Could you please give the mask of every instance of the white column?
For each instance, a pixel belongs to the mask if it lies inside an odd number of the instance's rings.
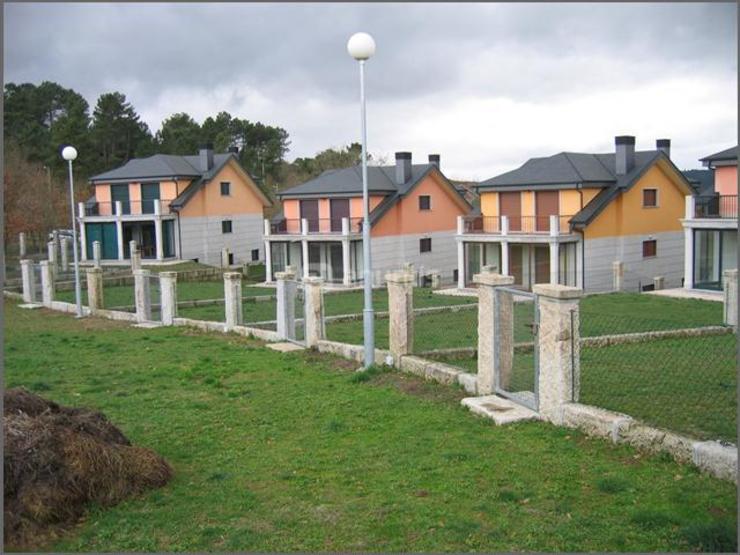
[[[232,330],[236,326],[241,326],[243,322],[242,291],[242,274],[239,272],[227,272],[223,274],[224,282],[225,316],[225,325],[226,331]]]
[[[576,286],[582,290],[584,286],[583,281],[583,270],[584,266],[583,253],[583,238],[576,244]]]
[[[98,241],[94,241],[92,246],[93,254],[93,259],[94,267],[101,268],[101,243]]]
[[[272,263],[271,242],[265,238],[264,242],[265,256],[265,270],[266,282],[272,282]]]
[[[508,241],[501,241],[501,275],[507,276],[510,274],[509,269],[509,245]]]
[[[689,227],[684,227],[684,289],[692,289],[694,285],[693,279],[694,275],[693,271],[694,265],[694,241],[693,228]],[[690,199],[694,197],[686,197]]]
[[[69,245],[70,241],[67,237],[63,237],[60,242],[60,246],[61,270],[66,273],[69,269]]]
[[[692,195],[686,195],[685,198],[685,214],[684,219],[694,219],[695,215],[695,197]]]
[[[295,299],[297,288],[297,284],[295,280],[295,273],[287,269],[283,272],[277,272],[275,275],[277,282],[276,292],[277,300],[276,304],[277,332],[279,336],[285,339],[295,339]]]
[[[464,233],[464,217],[462,216],[457,216],[457,221],[456,219],[457,225],[457,234],[459,235],[463,235]]]
[[[351,285],[352,276],[351,273],[351,255],[350,242],[348,238],[342,240],[343,273],[343,285],[347,286]]]
[[[505,236],[509,234],[509,220],[508,216],[504,215],[503,214],[500,218],[501,228],[501,235]]]
[[[130,258],[131,268],[133,272],[141,268],[141,257],[139,248],[137,242],[133,240],[129,242],[130,250]]]
[[[117,239],[118,259],[122,261],[125,259],[124,254],[124,244],[122,223],[121,216],[122,209],[122,205],[121,201],[116,201],[114,207],[116,216],[115,217],[116,229],[117,235]]]
[[[134,276],[135,296],[135,302],[137,321],[141,323],[147,321],[151,321],[151,302],[150,279],[151,272],[149,270],[137,269],[133,272]]]
[[[304,237],[301,242],[302,253],[303,271],[303,277],[309,277],[309,254],[308,243],[305,238],[308,234],[309,227],[307,219],[303,218],[301,220],[301,233]]]
[[[78,221],[79,229],[79,238],[80,244],[79,246],[80,260],[84,262],[88,261],[87,254],[86,227],[81,215]],[[81,208],[84,210],[84,204]]]
[[[161,320],[163,324],[169,326],[173,325],[174,320],[177,316],[177,272],[159,272],[160,284],[160,296]]]
[[[550,273],[550,283],[555,284],[559,283],[559,243],[553,241],[549,243]]]
[[[226,247],[225,247],[221,249],[221,267],[223,268],[227,268],[230,266],[229,261],[230,250]]]
[[[163,239],[163,226],[161,218],[155,216],[155,233],[156,255],[156,260],[161,260],[164,258]],[[155,211],[158,206],[158,200],[155,203]]]
[[[559,216],[555,215],[549,215],[549,233],[551,237],[557,237],[560,231],[559,226]]]
[[[23,299],[25,303],[33,303],[35,299],[35,289],[34,268],[33,261],[29,259],[25,259],[20,261],[21,266],[22,284]]]
[[[465,288],[466,279],[465,256],[464,257],[465,249],[465,245],[464,241],[460,238],[458,238],[457,243],[457,257],[458,277],[458,281],[457,286],[459,290]]]
[[[307,348],[315,347],[319,341],[325,337],[323,300],[322,289],[323,280],[318,277],[310,277],[304,280],[304,337]]]
[[[267,236],[271,235],[271,227],[270,220],[264,218],[263,223],[263,236]]]
[[[56,274],[58,270],[58,263],[57,250],[56,246],[57,246],[56,242],[52,240],[48,242],[47,246],[48,254],[48,260],[52,268],[52,271]]]

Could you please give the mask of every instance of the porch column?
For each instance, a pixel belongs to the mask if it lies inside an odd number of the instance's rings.
[[[350,223],[349,218],[343,217],[341,221],[343,238],[342,241],[342,251],[343,273],[343,285],[348,286],[351,284],[352,278],[351,274],[350,245],[349,235],[350,231]]]
[[[155,215],[155,228],[156,260],[163,260],[164,256],[163,239],[163,226],[161,218]],[[159,203],[155,201],[155,211],[158,210]]]
[[[48,261],[40,261],[42,304],[48,307],[50,307],[54,297],[54,276]]]
[[[79,203],[78,208],[78,216],[77,223],[79,227],[80,255],[80,261],[86,262],[88,260],[87,255],[87,251],[86,228],[85,224],[83,220],[85,213],[84,203]]]
[[[309,277],[309,255],[308,242],[305,238],[308,234],[308,220],[302,217],[301,222],[301,233],[304,237],[301,242],[302,251],[303,273],[303,278]]]
[[[104,307],[103,273],[101,268],[89,268],[86,272],[88,306],[91,313]]]
[[[277,332],[280,337],[286,339],[295,339],[295,300],[297,289],[297,284],[295,280],[295,272],[286,267],[286,271],[276,273],[277,287],[276,291],[277,301]]]
[[[584,272],[583,245],[582,241],[585,239],[581,238],[577,244],[576,242],[576,286],[581,289],[584,289],[583,276]]]
[[[693,228],[689,227],[684,227],[684,289],[692,289],[694,286],[693,274],[694,262],[694,243]]]
[[[272,277],[272,263],[271,242],[265,238],[264,242],[265,256],[265,279],[268,283],[273,281]]]
[[[695,197],[692,195],[685,195],[685,212],[684,219],[694,219],[695,213]]]
[[[549,243],[550,273],[550,284],[559,284],[559,245],[556,241],[552,241]]]
[[[93,254],[93,263],[95,268],[101,268],[101,245],[100,241],[94,241],[92,246]]]
[[[484,266],[480,274],[473,275],[473,280],[478,286],[479,297],[478,314],[478,346],[477,391],[479,395],[488,395],[494,393],[497,381],[503,385],[509,380],[512,368],[514,343],[513,334],[513,296],[509,293],[498,295],[495,288],[513,285],[514,280],[512,276],[496,274],[490,266]]]
[[[465,244],[462,239],[458,238],[457,241],[457,268],[458,266],[457,287],[459,289],[464,289],[466,281],[465,256]]]
[[[509,275],[509,245],[508,241],[501,241],[501,274],[507,276]]]
[[[118,257],[118,259],[122,261],[125,259],[124,254],[124,246],[123,231],[121,217],[122,209],[122,205],[121,201],[115,201],[114,208],[116,228]]]
[[[129,242],[130,248],[130,259],[132,272],[138,270],[141,268],[141,257],[139,248],[137,242],[133,240]]]
[[[242,291],[242,274],[239,272],[227,272],[223,274],[224,282],[225,316],[225,325],[226,331],[230,331],[236,326],[241,326],[243,322]]]
[[[151,312],[151,300],[150,277],[151,273],[149,270],[137,269],[133,272],[134,276],[135,302],[137,321],[140,323],[150,321],[152,317]]]
[[[304,314],[304,335],[306,347],[311,348],[316,346],[325,336],[323,299],[322,290],[323,279],[319,277],[310,277],[304,280],[304,297],[305,301]]]
[[[533,291],[537,296],[540,318],[537,344],[539,368],[538,379],[539,413],[549,421],[558,424],[562,421],[561,410],[563,405],[570,402],[578,401],[580,384],[579,317],[579,302],[583,292],[577,288],[554,284],[534,284]]]
[[[557,237],[560,231],[559,227],[559,216],[555,215],[549,215],[549,233],[551,237]]]

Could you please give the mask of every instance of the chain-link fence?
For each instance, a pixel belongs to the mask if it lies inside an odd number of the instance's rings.
[[[616,316],[587,310],[580,313],[581,344],[580,349],[580,402],[624,413],[652,425],[701,439],[736,441],[737,342],[730,329],[706,325],[690,328],[684,322],[668,319],[662,320],[655,315]]]

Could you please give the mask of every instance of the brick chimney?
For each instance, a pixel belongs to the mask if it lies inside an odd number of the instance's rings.
[[[635,136],[615,136],[615,169],[616,175],[624,175],[630,172],[634,166],[635,142]]]
[[[411,179],[412,156],[411,152],[395,152],[396,166],[396,183],[401,186]]]

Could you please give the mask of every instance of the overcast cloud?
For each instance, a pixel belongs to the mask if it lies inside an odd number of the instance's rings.
[[[681,168],[697,167],[699,158],[737,143],[737,19],[736,4],[246,4],[5,4],[5,82],[55,81],[81,92],[93,107],[99,94],[113,90],[124,92],[154,133],[169,114],[185,111],[199,121],[224,109],[236,116],[283,127],[291,134],[290,159],[359,140],[358,74],[356,64],[345,51],[349,35],[362,29],[376,37],[377,52],[367,65],[369,151],[392,158],[394,150],[412,150],[415,160],[440,152],[444,171],[452,178],[484,179],[518,166],[528,158],[564,151],[611,151],[615,134],[636,134],[638,150],[653,148],[656,137],[673,140],[673,158]]]

